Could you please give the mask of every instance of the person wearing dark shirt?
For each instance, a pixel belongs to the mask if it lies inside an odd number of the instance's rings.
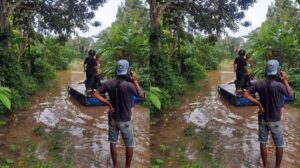
[[[94,57],[96,53],[94,50],[89,50],[88,55],[88,57],[86,57],[83,65],[84,67],[84,72],[86,72],[86,82],[85,80],[86,89],[88,93],[91,92],[93,84],[94,84],[94,78],[97,73],[96,65],[97,67],[96,59]]]
[[[235,58],[233,66],[234,67],[234,71],[236,74],[236,82],[235,80],[236,85],[236,89],[239,93],[241,90],[243,82],[243,78],[245,75],[245,67],[247,66],[246,62],[244,58],[245,54],[245,50],[241,49],[242,50],[239,50],[238,54],[239,56]]]
[[[109,113],[108,118],[109,132],[108,132],[110,144],[111,155],[114,167],[120,167],[120,166],[117,160],[117,150],[116,145],[118,138],[119,132],[121,132],[126,148],[126,168],[129,168],[130,166],[133,154],[134,141],[133,128],[131,120],[132,114],[131,108],[133,107],[134,103],[133,96],[144,98],[144,95],[138,82],[137,78],[137,74],[134,72],[130,72],[129,68],[129,64],[127,60],[120,60],[117,62],[116,73],[116,78],[112,80],[109,80],[103,83],[94,94],[94,96],[101,101],[109,106]],[[110,99],[109,101],[100,95],[106,92],[108,92]],[[130,81],[126,80],[130,75]]]
[[[259,125],[259,136],[261,155],[263,162],[263,167],[270,167],[267,158],[267,150],[266,145],[268,141],[268,135],[270,131],[276,147],[276,168],[279,168],[281,163],[283,153],[284,141],[283,128],[281,120],[283,119],[283,111],[282,111],[284,104],[284,96],[293,97],[293,93],[291,88],[288,82],[286,72],[280,71],[279,62],[276,60],[269,60],[267,64],[266,73],[266,78],[255,82],[243,93],[243,96],[251,101],[257,105],[258,105],[259,109],[258,121]],[[250,95],[256,93],[254,92],[258,92],[259,96],[259,101]]]

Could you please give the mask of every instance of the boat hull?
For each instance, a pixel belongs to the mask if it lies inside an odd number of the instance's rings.
[[[232,83],[222,84],[218,86],[218,90],[219,94],[229,101],[232,104],[236,106],[243,106],[254,105],[251,101],[245,98],[241,95],[237,95],[235,89],[235,85],[232,81]],[[293,98],[291,98],[284,96],[284,99],[285,103],[294,101],[295,97],[295,92]],[[258,99],[259,99],[258,95],[251,95],[254,97]]]
[[[87,106],[96,106],[105,105],[105,104],[96,98],[90,95],[87,95],[85,89],[85,85],[83,83],[79,83],[77,84],[72,84],[68,86],[68,92],[71,97],[73,97],[81,103]],[[144,100],[138,97],[134,97],[134,102],[135,104],[144,102],[142,101]],[[109,100],[109,96],[105,94],[102,94],[102,96]]]

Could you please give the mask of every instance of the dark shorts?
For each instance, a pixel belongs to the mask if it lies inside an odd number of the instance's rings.
[[[110,141],[110,143],[116,144],[118,140],[119,132],[121,132],[122,137],[124,141],[126,147],[134,147],[135,143],[134,141],[134,137],[132,123],[131,121],[123,122],[117,122],[111,117],[109,117],[109,136],[108,141]]]
[[[284,138],[282,122],[281,121],[271,122],[267,122],[262,119],[260,119],[259,122],[259,136],[258,140],[262,143],[266,143],[268,142],[268,138],[269,132],[271,132],[272,138],[274,141],[276,147],[284,147],[285,141],[284,143]]]

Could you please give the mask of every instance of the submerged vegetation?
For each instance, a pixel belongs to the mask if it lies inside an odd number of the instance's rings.
[[[69,142],[61,129],[55,128],[45,131],[46,127],[42,125],[38,124],[33,130],[33,134],[38,138],[39,143],[30,139],[26,139],[22,142],[18,144],[11,144],[9,147],[9,152],[6,158],[0,158],[0,167],[3,168],[19,167],[46,168],[69,168],[73,167],[72,162],[72,156],[71,152],[66,149],[65,145]],[[47,158],[42,157],[42,159],[40,155],[38,158],[37,154],[38,146],[40,150],[43,148],[44,151],[40,151],[38,152],[45,152]],[[43,145],[41,146],[36,145]]]
[[[195,148],[192,152],[196,153],[191,154],[188,148],[188,144],[185,144],[178,140],[176,143],[175,149],[171,149],[175,152],[174,156],[170,156],[171,150],[166,144],[162,144],[158,147],[163,156],[166,156],[165,159],[159,158],[161,159],[156,159],[152,158],[152,168],[167,167],[171,167],[175,165],[179,168],[218,168],[222,167],[222,158],[221,160],[222,152],[222,148],[217,145],[219,140],[215,134],[208,128],[197,128],[197,126],[192,123],[189,123],[185,126],[183,134],[191,146],[192,143]],[[193,155],[191,156],[188,155]]]

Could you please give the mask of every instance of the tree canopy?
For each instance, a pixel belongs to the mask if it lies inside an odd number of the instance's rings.
[[[193,40],[193,36],[202,33],[209,34],[210,38],[208,40],[211,44],[215,43],[221,33],[225,32],[225,27],[237,31],[239,23],[247,27],[250,23],[246,21],[241,21],[244,17],[244,11],[257,1],[255,0],[178,0],[150,0],[150,44],[151,48],[150,57],[151,80],[154,84],[158,84],[160,80],[165,76],[161,73],[166,71],[167,67],[161,65],[168,65],[167,62],[169,61],[170,55],[165,56],[163,50],[165,39],[163,36],[167,31],[169,35],[168,48],[173,51],[168,53],[179,58],[179,67],[182,67],[184,63],[184,59],[180,53],[182,43],[181,39],[191,37]],[[189,44],[189,42],[184,44]]]
[[[74,32],[75,28],[78,28],[82,30],[86,30],[88,29],[86,21],[90,21],[94,16],[94,12],[99,6],[103,4],[106,0],[49,0],[42,1],[34,0],[2,0],[0,5],[1,10],[0,19],[0,27],[1,33],[10,26],[17,26],[24,31],[33,30],[37,30],[44,33],[53,32],[60,35],[69,35]]]

